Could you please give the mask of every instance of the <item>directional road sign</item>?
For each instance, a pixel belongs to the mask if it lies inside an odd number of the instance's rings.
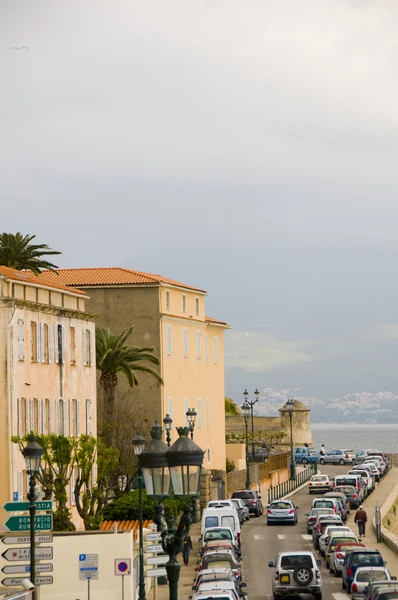
[[[158,566],[160,565],[164,565],[168,562],[169,558],[169,556],[165,554],[163,555],[153,556],[149,557],[149,556],[145,558],[145,561],[148,566],[150,565],[154,565]]]
[[[153,569],[147,570],[145,576],[148,577],[157,577],[166,576],[167,574],[167,572],[165,568],[156,568],[158,569]]]
[[[146,548],[145,552],[148,553],[154,553],[163,552],[163,549],[161,545],[147,545]]]
[[[20,501],[16,502],[8,502],[3,505],[3,509],[9,512],[15,512],[28,511],[30,506],[30,502],[24,501]],[[53,511],[53,503],[50,499],[50,501],[39,501],[35,502],[36,510],[39,511]]]
[[[30,548],[9,548],[1,554],[6,560],[11,561],[21,561],[30,560]],[[51,560],[53,557],[53,547],[51,546],[45,547],[35,547],[35,556],[36,560]]]
[[[5,586],[20,586],[25,578],[21,577],[22,578],[6,578],[2,580],[2,584]],[[41,577],[39,576],[35,578],[35,583],[38,585],[48,585],[53,583],[53,577],[51,576],[43,576]]]
[[[30,529],[30,516],[12,516],[5,522],[4,526],[10,531],[15,531],[15,532],[24,530],[29,531]],[[43,515],[35,515],[35,530],[39,531],[48,530],[52,530],[53,526],[53,514],[47,514]]]
[[[2,538],[2,542],[7,545],[24,544],[30,544],[30,535],[22,535],[18,536],[6,536]],[[35,534],[35,544],[46,543],[53,543],[53,534],[43,534],[39,535]]]
[[[98,580],[99,576],[98,571],[98,554],[79,554],[79,580]]]
[[[114,564],[114,574],[118,576],[130,575],[131,573],[131,560],[132,559],[129,558],[125,559],[115,559]]]
[[[162,537],[160,533],[149,533],[147,534],[146,534],[145,538],[147,542],[152,542],[159,541],[163,538]]]
[[[30,571],[30,564],[18,564],[16,565],[8,565],[2,568],[2,572],[6,574],[10,574],[29,573]],[[53,563],[36,563],[36,572],[53,572]]]

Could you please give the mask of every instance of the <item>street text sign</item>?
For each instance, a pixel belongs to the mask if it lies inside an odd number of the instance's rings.
[[[155,565],[159,566],[160,565],[165,565],[168,561],[170,556],[166,555],[157,555],[159,556],[155,556],[147,557],[146,556],[145,561],[148,566],[151,565]]]
[[[99,576],[98,571],[98,554],[79,554],[79,580],[98,580]]]
[[[131,560],[132,559],[129,558],[125,559],[115,559],[114,564],[114,573],[116,576],[120,576],[129,575],[131,574]]]
[[[165,568],[156,568],[158,569],[153,569],[147,570],[145,576],[148,577],[157,577],[166,576],[167,574],[167,572]]]
[[[6,560],[11,561],[21,561],[30,560],[30,548],[9,548],[1,554]],[[45,547],[35,547],[35,556],[36,560],[51,560],[53,557],[53,547],[51,546]]]
[[[18,564],[16,565],[8,565],[2,568],[2,572],[5,574],[11,574],[30,573],[30,565],[26,564]],[[36,563],[36,572],[53,572],[53,563]]]
[[[2,538],[2,542],[7,545],[22,544],[30,544],[30,535],[22,535],[18,536],[6,536]],[[53,543],[53,534],[43,534],[39,535],[35,534],[35,544],[48,543]]]
[[[14,512],[29,511],[30,502],[24,501],[19,501],[17,502],[8,502],[3,505],[3,509],[9,512]],[[50,501],[39,501],[35,502],[35,506],[37,511],[53,511],[53,503],[50,499]]]
[[[20,586],[25,578],[21,577],[22,578],[6,578],[2,580],[2,584],[5,586]],[[48,585],[53,583],[53,577],[51,576],[43,576],[41,577],[39,576],[35,578],[35,583],[38,585]]]
[[[161,545],[147,545],[146,548],[145,552],[148,553],[154,553],[163,552],[163,549]]]
[[[10,531],[15,531],[15,532],[24,530],[29,531],[30,529],[30,516],[12,516],[5,522],[4,526]],[[44,515],[35,515],[35,531],[52,530],[53,526],[53,514],[46,514]]]
[[[159,541],[163,538],[162,537],[160,533],[150,533],[146,534],[145,538],[147,542],[151,541],[152,542]]]

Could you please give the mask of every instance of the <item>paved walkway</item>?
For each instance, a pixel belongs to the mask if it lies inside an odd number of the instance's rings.
[[[367,513],[368,521],[366,531],[366,535],[363,539],[363,543],[368,547],[379,549],[383,556],[392,575],[398,576],[398,555],[395,553],[383,543],[377,543],[375,531],[373,529],[372,523],[376,506],[382,506],[393,489],[397,485],[398,479],[398,468],[392,468],[387,475],[380,483],[376,484],[376,490],[364,501],[363,505]],[[357,531],[357,527],[354,523],[354,519],[355,511],[352,509],[348,522],[353,531]]]

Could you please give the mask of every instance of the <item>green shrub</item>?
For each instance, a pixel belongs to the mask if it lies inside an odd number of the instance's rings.
[[[388,528],[391,526],[391,522],[390,518],[387,517],[386,520],[386,524]]]
[[[126,493],[104,507],[103,516],[105,520],[136,520],[139,516],[139,493],[137,489],[127,494]],[[173,496],[164,500],[165,516],[167,521],[172,517],[176,518],[184,509],[186,502],[185,498]],[[153,519],[155,515],[156,504],[155,500],[147,496],[146,491],[143,489],[143,519]]]
[[[229,473],[235,470],[235,463],[227,458],[226,461],[226,472]]]

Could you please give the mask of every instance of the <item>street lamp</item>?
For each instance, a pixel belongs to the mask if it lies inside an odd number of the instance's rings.
[[[26,464],[26,470],[29,477],[29,490],[27,497],[30,503],[29,507],[30,521],[30,580],[33,585],[35,585],[35,579],[36,575],[35,570],[35,519],[36,507],[35,503],[36,497],[35,489],[36,481],[36,477],[39,471],[41,458],[43,453],[43,449],[37,442],[33,435],[22,451]]]
[[[250,471],[248,459],[249,448],[248,443],[248,419],[250,415],[250,405],[245,401],[241,407],[241,412],[243,416],[245,424],[246,440],[246,447],[245,445],[246,451],[246,489],[250,489],[251,482],[250,479]]]
[[[140,434],[136,434],[136,436],[132,441],[135,455],[138,457],[138,478],[139,500],[139,597],[138,595],[139,600],[146,600],[144,569],[143,537],[143,504],[142,499],[143,479],[143,475],[140,458],[145,446],[145,439]]]
[[[291,449],[290,472],[290,480],[296,480],[295,464],[294,460],[293,443],[293,428],[292,423],[294,408],[294,399],[288,399],[286,403],[286,407],[288,411],[290,422],[290,441]]]
[[[193,440],[194,429],[196,420],[197,413],[194,408],[188,408],[186,415],[189,429],[191,437],[191,440]]]
[[[167,446],[170,447],[171,443],[171,433],[172,425],[173,421],[169,414],[167,413],[163,420],[164,427],[166,432],[166,438]]]
[[[244,402],[248,404],[250,408],[251,416],[252,450],[252,461],[253,463],[255,458],[254,443],[254,427],[253,408],[254,406],[259,400],[260,393],[257,387],[254,393],[254,400],[249,400],[249,394],[246,388],[243,394],[244,398]]]

